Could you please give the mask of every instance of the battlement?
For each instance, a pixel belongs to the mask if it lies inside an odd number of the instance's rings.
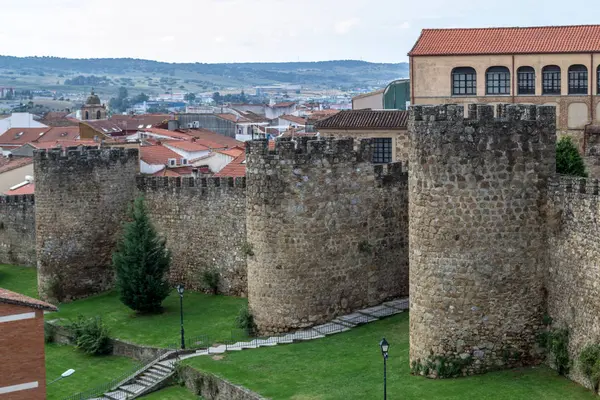
[[[554,106],[546,106],[515,104],[496,104],[494,113],[494,106],[485,104],[468,104],[467,109],[467,117],[465,117],[463,105],[447,104],[445,105],[417,105],[411,107],[410,122],[416,122],[421,121],[428,122],[441,121],[477,123],[518,121],[533,121],[547,123],[555,123],[556,115],[556,111]]]
[[[116,163],[117,161],[126,162],[130,160],[137,160],[139,156],[139,149],[131,148],[123,148],[117,147],[101,148],[86,146],[80,146],[76,147],[68,147],[64,149],[43,149],[34,151],[34,162],[47,161],[74,161],[76,162],[81,161],[90,162],[97,161],[105,163]]]
[[[326,159],[331,163],[352,161],[359,162],[371,162],[373,151],[373,139],[363,139],[359,141],[358,150],[354,150],[355,146],[355,142],[353,138],[327,138],[305,137],[299,137],[294,140],[287,138],[277,140],[274,151],[268,150],[268,141],[263,139],[248,142],[246,146],[246,154],[249,156],[256,155],[262,158],[272,160],[289,160],[298,163],[320,159]]]
[[[379,164],[374,166],[375,177],[377,182],[382,185],[392,184],[400,182],[407,182],[408,178],[408,170],[404,166],[402,162],[393,162],[395,163],[384,164],[386,165]]]
[[[568,193],[592,195],[596,196],[600,195],[600,183],[598,179],[593,179],[560,175],[556,179],[549,183],[550,186],[553,192],[558,193]]]
[[[4,195],[0,196],[0,204],[24,204],[31,205],[35,204],[34,194],[27,194],[25,195],[9,195],[11,196]]]
[[[187,188],[210,189],[226,190],[235,188],[243,190],[246,186],[246,177],[216,177],[204,178],[182,177],[160,177],[154,176],[138,175],[136,178],[137,189],[143,192],[150,191],[156,191],[167,190],[165,191],[179,190]]]

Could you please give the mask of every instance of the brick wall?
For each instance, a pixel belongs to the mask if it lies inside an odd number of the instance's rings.
[[[312,325],[329,320],[338,315],[393,297],[406,295],[408,270],[407,257],[407,176],[399,164],[391,164],[388,170],[371,165],[372,144],[370,140],[362,141],[356,153],[353,139],[337,140],[313,140],[301,138],[296,149],[293,141],[278,141],[276,152],[267,152],[267,141],[257,141],[247,144],[247,195],[246,211],[248,240],[254,248],[254,256],[248,258],[248,298],[256,322],[263,333],[279,332]]]
[[[411,145],[409,178],[410,296],[411,301],[410,338],[410,360],[420,362],[429,358],[432,351],[435,356],[473,358],[468,372],[480,372],[492,369],[539,362],[539,356],[536,350],[536,335],[541,327],[543,312],[543,272],[546,265],[543,208],[546,200],[548,180],[555,174],[555,112],[553,107],[527,106],[499,106],[496,119],[491,105],[470,106],[467,120],[462,106],[414,106],[410,119]]]
[[[111,256],[128,209],[135,195],[135,179],[138,169],[138,149],[116,149],[99,149],[69,150],[64,154],[60,149],[34,152],[34,165],[36,180],[36,240],[38,279],[38,286],[41,297],[63,301],[83,297],[106,290],[111,286],[114,277],[111,265]]]
[[[35,208],[33,195],[17,196],[0,196],[0,263],[31,266],[35,265]]]
[[[139,176],[138,181],[138,189],[144,196],[151,219],[160,234],[167,238],[167,246],[172,252],[173,257],[169,280],[175,285],[182,283],[189,289],[200,290],[203,286],[202,273],[208,269],[218,270],[220,277],[219,292],[229,295],[245,296],[247,292],[246,256],[242,250],[246,237],[245,200],[245,178],[182,178],[155,177]]]
[[[0,303],[0,317],[11,315],[35,312],[35,318],[16,321],[0,322],[0,388],[33,382],[38,382],[38,388],[17,391],[0,395],[1,399],[12,400],[45,400],[46,390],[44,338],[43,311],[21,306]]]

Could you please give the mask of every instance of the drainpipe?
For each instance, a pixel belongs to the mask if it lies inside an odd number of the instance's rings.
[[[586,157],[587,139],[587,131],[589,126],[593,125],[594,119],[594,106],[593,101],[594,79],[593,57],[593,53],[590,53],[590,63],[589,86],[590,95],[589,93],[590,99],[590,122],[584,126],[583,149],[583,156]]]
[[[514,105],[515,101],[515,73],[516,75],[515,68],[515,57],[513,53],[512,58],[512,71],[511,75],[512,97],[512,102]]]

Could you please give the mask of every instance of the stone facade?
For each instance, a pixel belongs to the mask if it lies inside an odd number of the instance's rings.
[[[410,360],[420,362],[432,356],[451,358],[473,359],[467,371],[477,372],[539,362],[539,356],[535,345],[544,312],[543,295],[543,270],[545,263],[544,205],[547,198],[548,181],[555,173],[555,153],[556,131],[554,107],[534,106],[499,106],[496,120],[492,105],[470,106],[465,120],[463,106],[450,105],[446,106],[414,106],[410,121],[411,143],[409,182],[410,292],[411,303],[410,338]],[[506,357],[506,353],[519,356]]]
[[[550,232],[548,244],[549,254],[549,267],[546,278],[548,312],[556,326],[569,329],[569,351],[571,359],[575,360],[585,345],[600,343],[600,304],[598,300],[600,293],[598,286],[600,279],[600,249],[597,244],[600,237],[600,227],[597,222],[600,214],[600,201],[598,181],[565,177],[561,177],[552,185],[551,202],[554,218],[553,228]],[[570,377],[588,387],[589,383],[581,374],[578,368],[572,367]]]
[[[64,152],[60,149],[34,152],[34,165],[36,180],[36,242],[38,277],[38,287],[42,298],[50,298],[61,301],[84,297],[110,288],[114,277],[111,261],[112,253],[128,209],[135,195],[135,179],[138,169],[138,149],[70,149]]]
[[[35,265],[35,204],[33,195],[19,195],[15,196],[0,196],[0,263],[30,266]]]
[[[248,282],[249,304],[261,333],[270,333],[305,327],[329,320],[338,315],[391,298],[406,295],[408,291],[407,234],[407,175],[398,162],[384,167],[371,165],[372,141],[362,140],[357,151],[353,151],[354,139],[334,140],[313,140],[303,137],[297,144],[292,141],[277,141],[275,152],[269,152],[265,140],[247,143],[247,237],[254,250],[254,256],[248,258]]]
[[[219,292],[228,295],[246,296],[247,290],[246,267],[246,255],[243,250],[246,241],[245,192],[245,178],[175,178],[138,176],[138,189],[144,196],[151,219],[160,234],[166,238],[168,247],[173,255],[170,280],[174,285],[182,283],[189,289],[200,290],[203,286],[202,273],[208,269],[216,269],[219,273]]]

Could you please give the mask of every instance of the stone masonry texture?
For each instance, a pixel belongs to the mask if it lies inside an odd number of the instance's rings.
[[[496,120],[492,105],[470,105],[466,120],[462,105],[413,106],[409,127],[411,139],[409,182],[410,292],[410,359],[417,362],[428,359],[431,355],[472,360],[467,372],[472,373],[538,362],[540,357],[535,344],[544,313],[543,283],[545,260],[544,212],[549,179],[555,174],[555,152],[556,132],[554,108],[543,106],[499,105]]]
[[[106,290],[111,287],[114,277],[111,261],[112,254],[128,210],[135,194],[135,177],[138,171],[138,149],[74,149],[64,151],[60,149],[34,152],[34,171],[36,178],[36,240],[38,279],[38,287],[42,298],[63,301],[84,297]]]
[[[249,305],[261,333],[272,333],[305,327],[329,320],[340,314],[378,303],[390,298],[406,295],[408,291],[407,234],[407,174],[398,162],[385,167],[371,165],[372,140],[362,140],[358,151],[353,151],[354,139],[333,140],[314,140],[302,137],[297,144],[293,141],[277,141],[275,152],[269,152],[265,140],[250,142],[247,148],[247,197],[246,210],[248,242],[252,245],[254,255],[248,258],[248,291]]]
[[[243,251],[246,240],[245,193],[245,178],[177,178],[138,176],[138,189],[144,197],[152,221],[160,234],[166,238],[168,247],[173,255],[170,278],[173,285],[182,284],[187,288],[200,291],[204,286],[202,276],[205,271],[213,269],[219,273],[219,292],[228,295],[246,296],[247,291],[246,266],[246,255]]]
[[[33,266],[35,265],[35,207],[33,195],[18,195],[16,196],[0,196],[0,263]]]

